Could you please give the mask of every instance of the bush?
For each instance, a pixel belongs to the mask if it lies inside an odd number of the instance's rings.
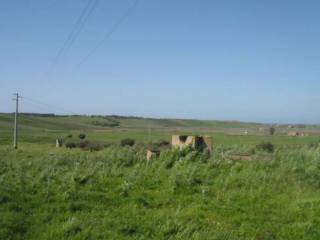
[[[275,134],[276,130],[274,127],[271,127],[269,130],[270,135],[273,136]]]
[[[161,139],[161,140],[153,142],[149,144],[148,143],[148,148],[154,150],[165,150],[170,148],[170,142]]]
[[[90,123],[97,126],[106,127],[117,127],[121,125],[117,122],[112,122],[98,121],[94,121]]]
[[[263,142],[265,143],[261,143],[256,146],[256,149],[262,151],[268,152],[270,153],[274,152],[274,145],[272,143],[268,142]]]
[[[126,139],[121,140],[120,144],[122,147],[129,146],[133,146],[135,144],[135,140],[133,139],[128,138]]]
[[[308,147],[311,149],[315,149],[319,147],[319,143],[310,143],[312,144],[308,144]]]
[[[139,143],[135,143],[134,146],[134,151],[137,152],[145,152],[148,147],[147,145],[142,142],[137,142]]]
[[[75,148],[79,148],[83,150],[88,150],[92,152],[95,151],[99,151],[110,146],[110,144],[105,144],[97,142],[93,142],[85,140],[83,140],[79,142],[72,142],[70,141],[65,144],[66,147],[70,149]]]
[[[157,142],[155,143],[160,147],[167,146],[171,144],[169,143],[171,142],[161,139]]]
[[[80,139],[82,140],[86,138],[86,135],[84,133],[80,133],[79,136]]]
[[[175,164],[177,162],[181,160],[185,160],[185,158],[188,154],[192,152],[192,148],[188,147],[187,147],[182,150],[176,149],[167,150],[160,153],[159,161],[163,163],[165,168],[168,169],[172,168]]]
[[[72,149],[77,147],[76,143],[72,142],[68,142],[65,144],[66,148]]]
[[[72,134],[68,134],[66,138],[72,138],[74,136]]]
[[[94,151],[99,151],[103,149],[104,148],[106,148],[110,146],[111,145],[106,144],[102,144],[94,142],[92,143],[90,142],[87,147],[91,152]]]
[[[88,141],[81,141],[78,146],[80,147],[78,148],[85,149],[88,147],[89,143]]]

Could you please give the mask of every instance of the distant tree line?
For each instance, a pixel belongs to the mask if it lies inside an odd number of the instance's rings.
[[[24,112],[20,113],[22,115],[29,116],[44,117],[53,117],[57,116],[53,113],[22,113]],[[13,112],[12,114],[14,114]]]

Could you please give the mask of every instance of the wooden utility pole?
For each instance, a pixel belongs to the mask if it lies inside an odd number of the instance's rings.
[[[16,101],[16,107],[14,123],[14,134],[13,138],[14,136],[13,145],[14,149],[17,149],[18,147],[18,121],[19,105],[19,97],[20,97],[18,93],[15,93],[17,94],[13,94],[15,95],[15,99],[12,99]]]

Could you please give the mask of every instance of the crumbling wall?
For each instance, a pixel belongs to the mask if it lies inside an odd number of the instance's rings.
[[[299,136],[300,135],[299,132],[290,132],[289,131],[288,136]]]
[[[213,150],[213,141],[212,137],[208,136],[204,136],[203,138],[207,148],[210,152],[211,154]]]
[[[213,142],[211,137],[207,136],[191,136],[177,135],[173,135],[172,138],[172,146],[177,148],[182,149],[188,146],[189,146],[199,151],[203,151],[206,149],[208,149],[211,153],[212,151],[212,146]]]
[[[148,149],[147,152],[147,160],[149,161],[159,156],[160,155],[160,151],[156,150],[152,150]]]
[[[56,139],[56,148],[58,148],[62,147],[63,142],[62,139]]]
[[[178,135],[173,135],[172,138],[172,146],[180,146],[180,136]]]

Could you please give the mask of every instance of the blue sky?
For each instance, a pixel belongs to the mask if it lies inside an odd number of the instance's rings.
[[[51,108],[21,98],[21,111],[67,113],[137,115],[137,116],[234,120],[280,123],[320,123],[319,99],[320,77],[320,14],[320,2],[313,0],[298,1],[278,0],[259,1],[255,0],[226,0],[222,1],[208,0],[140,0],[137,6],[106,42],[102,44],[92,56],[79,66],[78,64],[94,47],[114,25],[135,1],[129,0],[100,0],[97,6],[71,48],[60,60],[53,71],[49,71],[58,52],[67,38],[88,0],[2,0],[0,11],[0,112],[13,112],[12,93],[17,92],[24,96],[55,106]]]

